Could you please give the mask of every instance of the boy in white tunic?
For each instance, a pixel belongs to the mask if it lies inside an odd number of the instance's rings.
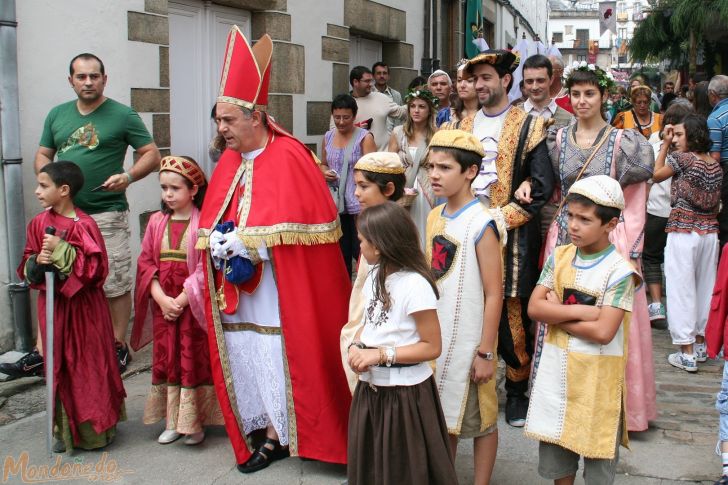
[[[628,445],[625,423],[625,369],[629,324],[635,287],[640,280],[633,266],[619,254],[609,240],[610,233],[619,223],[620,212],[624,209],[624,197],[618,182],[605,174],[579,180],[573,184],[567,197],[568,229],[572,244],[557,247],[545,264],[537,286],[530,299],[528,310],[530,317],[549,325],[531,392],[530,403],[525,429],[526,436],[539,440],[539,474],[558,485],[574,483],[580,455],[584,457],[584,477],[586,484],[613,484],[618,455],[619,444]]]
[[[495,385],[495,360],[497,334],[503,301],[502,250],[506,234],[504,222],[496,224],[490,211],[473,194],[470,186],[477,175],[484,153],[481,143],[473,134],[459,130],[447,130],[436,132],[429,145],[429,174],[434,194],[448,200],[430,212],[427,224],[426,251],[440,294],[437,309],[442,335],[442,352],[436,363],[435,376],[454,456],[459,438],[474,438],[475,484],[489,484],[497,450],[498,436],[496,424],[498,407]]]

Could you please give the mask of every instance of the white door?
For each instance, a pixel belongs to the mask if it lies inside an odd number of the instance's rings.
[[[382,44],[381,42],[359,37],[352,37],[350,40],[350,60],[349,64],[350,68],[361,65],[371,69],[373,64],[381,60],[382,50]]]
[[[170,45],[169,51],[171,152],[175,155],[188,155],[195,159],[209,176],[214,166],[208,156],[208,144],[215,135],[215,126],[210,117],[211,111],[217,97],[227,36],[232,25],[237,25],[246,37],[250,40],[250,12],[209,4],[193,0],[177,0],[168,4]]]

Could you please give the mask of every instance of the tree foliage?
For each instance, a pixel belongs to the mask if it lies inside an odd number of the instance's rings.
[[[669,60],[675,66],[683,66],[689,62],[693,64],[697,48],[706,44],[705,32],[728,26],[728,0],[657,0],[653,5],[652,12],[646,17],[635,31],[630,46],[631,57],[635,61],[656,61]]]

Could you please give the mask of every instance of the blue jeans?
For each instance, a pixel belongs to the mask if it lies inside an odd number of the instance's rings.
[[[728,442],[728,360],[726,360],[724,364],[723,377],[721,387],[721,391],[717,394],[716,407],[719,412],[719,440]]]

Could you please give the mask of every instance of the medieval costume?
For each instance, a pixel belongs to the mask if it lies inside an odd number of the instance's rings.
[[[498,405],[496,390],[496,378],[477,385],[471,381],[471,370],[476,350],[482,338],[485,301],[481,270],[477,260],[476,245],[489,226],[499,235],[505,231],[505,227],[498,228],[489,210],[478,199],[474,199],[455,214],[449,215],[445,213],[445,204],[434,208],[428,219],[426,256],[432,268],[440,294],[437,307],[442,337],[442,352],[436,361],[435,370],[437,386],[449,434],[466,438],[478,437],[469,435],[474,431],[485,433],[494,431],[497,419]],[[477,407],[480,412],[480,429],[463,433],[463,421],[472,385],[477,388]]]
[[[526,436],[540,440],[539,453],[540,457],[539,472],[545,478],[556,478],[552,471],[578,465],[579,455],[583,456],[587,483],[606,483],[612,481],[618,458],[619,444],[629,445],[624,416],[626,356],[629,350],[629,330],[635,286],[642,282],[631,263],[619,253],[613,244],[607,243],[594,252],[586,253],[572,244],[557,247],[546,262],[538,284],[554,293],[561,305],[582,305],[623,309],[623,315],[609,342],[601,343],[576,335],[559,325],[551,325],[540,355],[538,377],[534,380],[528,417],[525,430]],[[569,194],[577,194],[602,207],[624,210],[625,200],[619,183],[607,175],[581,179],[573,184]],[[595,460],[606,460],[594,468]]]
[[[554,291],[559,300],[567,304],[571,301],[599,306],[611,306],[625,310],[624,318],[611,342],[601,345],[570,334],[557,325],[550,326],[540,356],[538,376],[531,392],[531,404],[525,429],[526,436],[563,447],[587,458],[602,459],[614,459],[617,440],[621,433],[622,444],[628,446],[628,434],[624,428],[625,370],[631,312],[635,283],[640,280],[633,266],[611,245],[595,255],[583,256],[573,244],[557,247],[546,263],[539,283]]]
[[[624,191],[626,205],[616,229],[610,233],[610,239],[622,256],[640,267],[646,209],[646,181],[652,177],[654,158],[652,147],[640,134],[633,130],[618,130],[607,125],[597,137],[592,147],[580,148],[575,139],[576,124],[565,128],[549,130],[548,143],[554,172],[559,177],[562,194],[566,194],[577,179],[601,174],[609,175],[619,181]],[[649,420],[656,418],[656,396],[652,355],[652,343],[645,288],[641,286],[635,290],[634,304],[629,334],[629,352],[627,358],[626,382],[627,386],[626,413],[628,431],[640,431],[647,429]],[[550,229],[545,246],[545,258],[553,251],[554,247],[570,243],[566,223],[566,205],[564,205]],[[536,341],[536,356],[534,360],[534,377],[537,373],[538,359],[546,332],[545,327],[540,325]]]
[[[539,212],[551,196],[554,186],[554,178],[544,138],[546,133],[543,119],[526,114],[521,108],[509,106],[502,114],[490,117],[480,110],[475,117],[462,120],[459,129],[471,132],[482,141],[486,154],[480,173],[473,183],[473,188],[481,198],[487,200],[494,218],[503,220],[507,229],[507,242],[504,249],[504,300],[498,338],[498,349],[506,364],[507,417],[516,416],[511,424],[523,425],[528,403],[527,397],[533,341],[531,322],[527,314],[528,300],[539,276],[538,267],[541,243]],[[480,54],[469,61],[465,68],[472,73],[472,66],[482,63],[502,65],[512,71],[520,60],[510,51],[492,50]],[[530,176],[532,187],[532,203],[523,206],[515,199],[514,194],[519,185]],[[495,173],[488,173],[489,167],[488,161]]]
[[[223,419],[215,396],[209,360],[209,347],[204,316],[203,287],[200,258],[202,253],[195,250],[200,211],[193,206],[189,219],[181,220],[163,212],[153,213],[147,225],[138,262],[135,290],[135,316],[131,344],[135,351],[149,343],[153,327],[154,347],[152,369],[152,387],[146,403],[143,419],[145,424],[152,424],[166,417],[166,430],[173,430],[180,434],[191,435],[202,432],[205,425],[223,424]],[[156,278],[166,295],[175,296],[184,291],[191,302],[174,322],[165,320],[162,312],[151,296],[151,285]],[[206,183],[201,170],[181,157],[164,157],[160,169],[178,173],[200,187]]]
[[[51,259],[58,274],[55,283],[53,332],[54,366],[55,437],[65,443],[65,449],[70,451],[74,448],[91,449],[104,447],[114,439],[117,422],[124,418],[123,401],[126,395],[121,379],[115,352],[111,315],[103,289],[103,284],[108,272],[107,254],[100,231],[92,218],[76,207],[74,218],[62,216],[49,209],[34,217],[28,225],[23,259],[17,271],[21,278],[27,278],[41,250],[46,227],[52,226],[62,241],[55,250]],[[30,278],[32,288],[40,291],[37,303],[37,312],[43,347],[48,348],[46,340],[46,291],[44,282]]]
[[[288,446],[291,455],[338,463],[346,462],[347,425],[350,396],[336,350],[339,331],[346,321],[350,285],[337,242],[341,234],[336,209],[311,151],[263,114],[267,136],[266,146],[248,153],[225,150],[211,178],[200,218],[200,235],[197,248],[206,250],[203,257],[206,298],[205,314],[208,326],[213,379],[229,436],[239,465],[267,452],[253,440],[252,432],[273,426],[279,438],[275,448]],[[266,104],[273,41],[265,34],[252,49],[235,25],[229,35],[218,103],[230,103],[254,111]],[[233,222],[234,231],[255,271],[252,278],[242,283],[233,283],[226,278],[225,263],[212,259],[209,251],[217,223]]]

